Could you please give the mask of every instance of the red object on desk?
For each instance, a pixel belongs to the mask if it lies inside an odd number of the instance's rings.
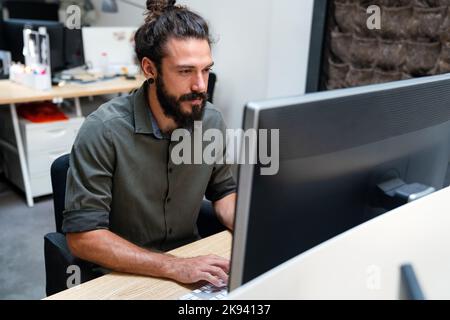
[[[32,122],[39,123],[67,120],[70,119],[61,111],[60,111],[56,105],[50,102],[41,102],[37,103],[34,103],[19,105],[17,111],[19,116],[28,120]]]

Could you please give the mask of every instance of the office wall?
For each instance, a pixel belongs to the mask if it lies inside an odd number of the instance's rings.
[[[229,127],[240,127],[242,120],[242,108],[247,101],[289,95],[295,95],[304,93],[312,14],[313,0],[184,0],[177,3],[186,4],[193,10],[198,12],[208,20],[211,26],[213,36],[217,41],[213,49],[214,59],[216,63],[214,70],[218,75],[219,80],[216,88],[215,103],[221,110]],[[142,23],[143,18],[141,10],[119,2],[119,14],[98,13],[97,26],[137,26]],[[98,11],[101,7],[101,0],[92,0]],[[135,0],[135,2],[145,4],[145,0]]]

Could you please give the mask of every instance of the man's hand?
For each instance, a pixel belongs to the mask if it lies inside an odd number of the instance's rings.
[[[223,258],[215,255],[209,255],[205,256],[202,256],[190,258],[184,258],[172,257],[166,260],[165,265],[166,273],[166,277],[182,283],[195,283],[201,281],[207,281],[217,287],[221,287],[226,286],[228,282],[229,260]]]

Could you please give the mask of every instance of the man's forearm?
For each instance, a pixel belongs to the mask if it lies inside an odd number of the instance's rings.
[[[235,215],[235,211],[236,193],[232,193],[217,201],[213,205],[217,216],[221,223],[226,227],[231,230],[233,229]]]
[[[116,271],[158,277],[167,277],[167,273],[166,264],[170,256],[163,254],[152,252],[137,246],[122,238],[108,230],[96,230],[88,232],[67,234],[67,239],[69,247],[74,255],[80,258],[97,264],[109,269]]]
[[[155,253],[139,247],[133,244],[113,233],[107,230],[97,230],[88,232],[67,234],[66,236],[70,250],[76,256],[80,258],[97,264],[112,270],[122,272],[148,276],[168,278],[183,283],[195,283],[201,281],[207,281],[217,286],[221,286],[228,281],[229,260],[213,255],[200,256],[189,258],[180,258],[167,254]]]

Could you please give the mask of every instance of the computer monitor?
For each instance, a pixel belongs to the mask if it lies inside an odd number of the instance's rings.
[[[60,5],[59,1],[55,1],[37,0],[32,1],[20,0],[21,1],[13,0],[4,1],[4,8],[6,8],[8,12],[8,17],[15,19],[22,19],[45,20],[58,21],[59,17],[58,13]]]
[[[51,21],[35,20],[9,19],[4,21],[3,25],[4,27],[4,36],[8,49],[11,53],[12,61],[24,63],[23,48],[23,31],[24,27],[29,26],[35,30],[42,26],[46,27],[50,38],[50,50],[51,68],[52,72],[58,71],[64,69],[66,64],[65,60],[64,26],[62,23]]]
[[[82,33],[81,29],[72,29],[64,28],[64,41],[65,63],[65,68],[68,69],[77,67],[85,65],[83,44]]]
[[[407,183],[418,183],[438,189],[443,187],[450,151],[450,75],[441,75],[383,84],[309,94],[302,96],[246,104],[244,116],[244,129],[279,129],[279,172],[275,175],[260,175],[261,163],[240,165],[239,171],[237,205],[234,232],[229,289],[234,289],[289,259],[343,232],[387,211],[380,201],[380,184],[397,178]]]
[[[104,55],[106,52],[108,64],[110,68],[124,66],[129,67],[129,66],[138,64],[137,61],[134,50],[134,34],[138,28],[134,27],[82,27],[82,34],[85,60],[90,69],[101,69],[104,63]]]

